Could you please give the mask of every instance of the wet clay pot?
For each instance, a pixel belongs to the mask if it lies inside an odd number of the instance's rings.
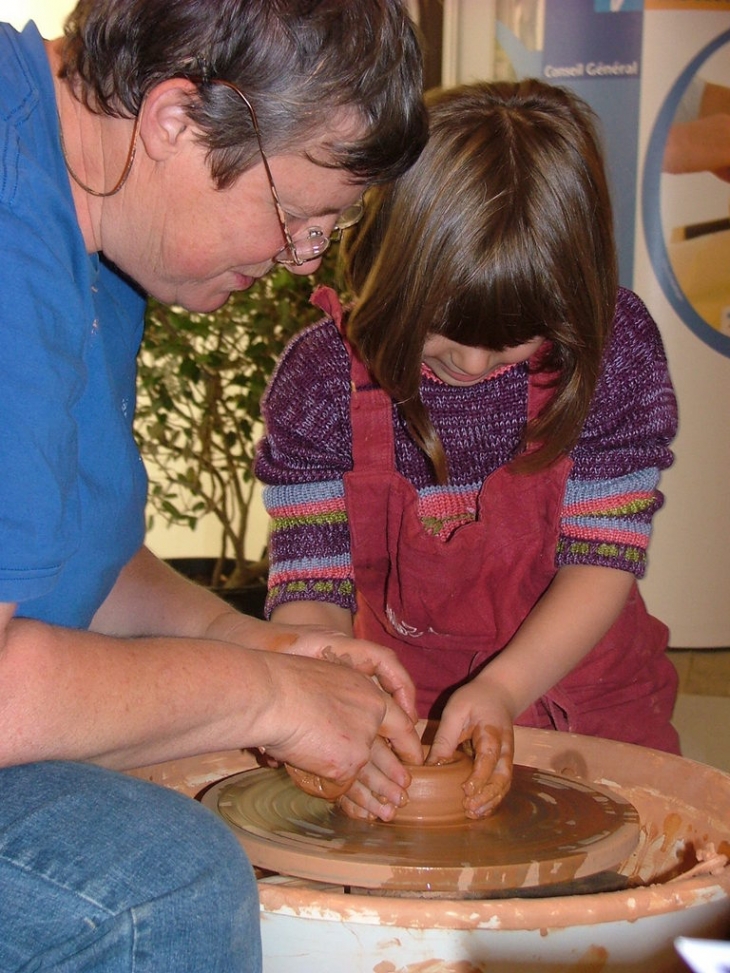
[[[408,789],[408,803],[396,812],[396,820],[402,826],[430,827],[456,824],[465,819],[463,803],[464,799],[463,785],[471,773],[472,761],[463,751],[457,750],[452,759],[433,765],[410,766],[411,783]],[[424,758],[427,754],[429,748],[424,745]]]
[[[719,939],[730,935],[730,774],[683,758],[626,744],[575,735],[517,727],[515,762],[610,789],[632,803],[640,814],[640,842],[620,868],[633,887],[619,891],[580,895],[501,899],[419,899],[349,893],[344,888],[277,875],[262,876],[259,881],[265,973],[465,973],[556,973],[571,970],[595,973],[687,973],[672,942],[679,935]],[[255,766],[255,760],[239,751],[173,762],[137,771],[138,775],[195,796],[224,777]]]

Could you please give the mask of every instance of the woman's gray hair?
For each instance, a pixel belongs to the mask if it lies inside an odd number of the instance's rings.
[[[249,111],[230,88],[209,83],[220,79],[238,86],[253,105],[267,152],[301,151],[306,142],[325,136],[331,165],[350,171],[355,182],[372,183],[389,181],[408,169],[422,149],[427,137],[427,120],[423,102],[422,56],[416,30],[401,0],[80,0],[66,21],[62,76],[69,80],[76,96],[92,110],[115,116],[137,116],[146,92],[166,79],[185,76],[197,85],[191,96],[190,115],[209,151],[212,174],[221,188],[229,184],[256,159],[256,144]],[[331,135],[333,118],[342,120],[352,116],[354,137],[349,140]]]

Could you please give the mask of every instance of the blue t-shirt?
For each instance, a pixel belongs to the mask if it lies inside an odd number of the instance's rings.
[[[87,254],[74,209],[69,180],[61,153],[53,83],[42,39],[32,23],[21,34],[0,23],[0,355],[0,602],[19,602],[18,614],[70,627],[86,627],[125,564],[143,544],[146,474],[131,431],[135,404],[136,357],[142,334],[145,298],[99,256]]]

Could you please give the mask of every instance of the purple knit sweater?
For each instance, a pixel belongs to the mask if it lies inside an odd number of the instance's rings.
[[[270,517],[270,569],[268,611],[288,600],[326,600],[355,611],[355,589],[350,556],[350,539],[344,500],[343,475],[352,468],[349,358],[333,321],[324,320],[300,332],[287,346],[262,403],[266,433],[259,446],[255,473],[265,485],[264,502]],[[564,499],[555,565],[582,564],[609,566],[643,576],[653,515],[664,500],[657,488],[660,472],[672,464],[670,445],[677,427],[677,406],[658,329],[641,300],[629,290],[619,290],[613,333],[604,357],[602,374],[580,438],[572,453],[573,464]],[[396,469],[418,489],[420,515],[425,528],[442,537],[474,516],[478,491],[486,477],[516,455],[527,417],[527,365],[515,365],[471,387],[450,387],[424,371],[420,393],[445,447],[451,477],[447,486],[437,486],[428,461],[409,436],[394,406]]]

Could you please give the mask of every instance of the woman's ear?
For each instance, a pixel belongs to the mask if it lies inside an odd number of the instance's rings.
[[[148,156],[155,161],[161,162],[178,152],[194,133],[188,113],[191,93],[195,92],[196,86],[189,80],[182,78],[172,78],[155,85],[146,95],[141,109],[140,136]]]

